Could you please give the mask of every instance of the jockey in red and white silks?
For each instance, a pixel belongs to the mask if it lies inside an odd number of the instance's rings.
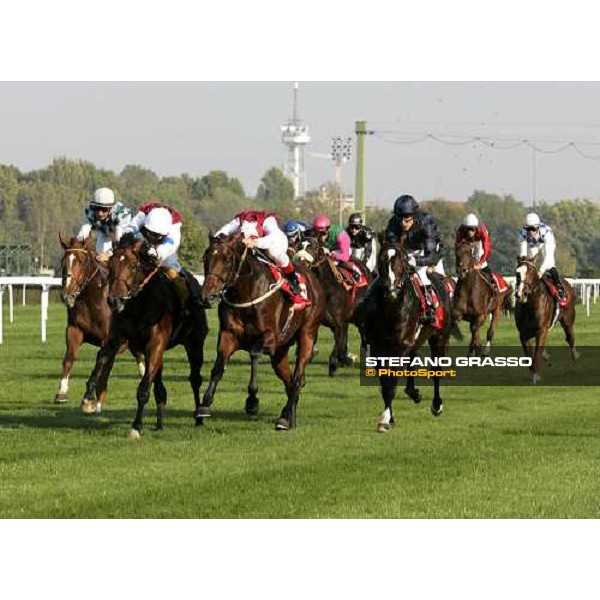
[[[491,255],[492,249],[492,244],[491,237],[484,223],[480,221],[474,213],[469,213],[464,219],[456,233],[455,246],[457,250],[463,243],[475,242],[476,252],[475,260],[478,260],[480,270],[485,270],[488,266],[487,262]]]
[[[281,269],[295,294],[301,295],[301,288],[294,267],[287,254],[288,246],[288,239],[284,232],[280,229],[277,217],[274,212],[248,210],[240,213],[218,230],[214,236],[224,235],[229,236],[238,232],[242,233],[245,244],[249,247],[255,247],[267,252]]]

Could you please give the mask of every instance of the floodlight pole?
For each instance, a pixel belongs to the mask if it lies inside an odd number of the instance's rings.
[[[363,218],[363,224],[367,222],[365,195],[365,139],[367,134],[366,121],[360,120],[355,122],[356,146],[356,165],[355,188],[355,211],[360,212]]]

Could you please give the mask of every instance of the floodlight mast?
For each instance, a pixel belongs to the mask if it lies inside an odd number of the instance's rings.
[[[305,150],[306,145],[310,142],[310,138],[308,126],[301,121],[298,116],[298,92],[299,86],[297,81],[294,85],[292,118],[284,123],[281,127],[282,139],[283,144],[287,147],[288,152],[287,161],[284,170],[285,175],[291,179],[294,187],[294,198],[297,200],[303,197],[306,191]]]

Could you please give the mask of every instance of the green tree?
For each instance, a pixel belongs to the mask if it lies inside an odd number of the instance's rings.
[[[279,168],[271,167],[263,176],[256,195],[256,200],[265,208],[275,210],[281,207],[285,207],[294,201],[294,190],[292,182],[287,178]]]

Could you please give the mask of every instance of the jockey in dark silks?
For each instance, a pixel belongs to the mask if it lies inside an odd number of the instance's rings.
[[[362,217],[359,212],[350,215],[346,231],[350,237],[351,245],[351,258],[362,263],[370,273],[374,273],[376,266],[376,256],[375,235],[372,229],[364,225]]]
[[[310,224],[304,221],[292,220],[285,222],[283,230],[288,240],[289,247],[296,252],[301,249],[301,244],[307,237],[311,237],[312,232]]]
[[[426,302],[425,313],[420,319],[425,322],[432,322],[435,317],[431,289],[431,283],[428,274],[435,273],[444,277],[442,260],[444,255],[444,251],[436,223],[432,215],[421,211],[415,199],[409,195],[403,195],[396,199],[394,206],[394,213],[387,225],[384,235],[385,241],[394,243],[404,236],[406,241],[405,247],[409,265],[418,275],[423,291]],[[373,283],[357,305],[357,315],[362,312],[373,313],[377,311],[378,298],[381,285],[378,277]]]

